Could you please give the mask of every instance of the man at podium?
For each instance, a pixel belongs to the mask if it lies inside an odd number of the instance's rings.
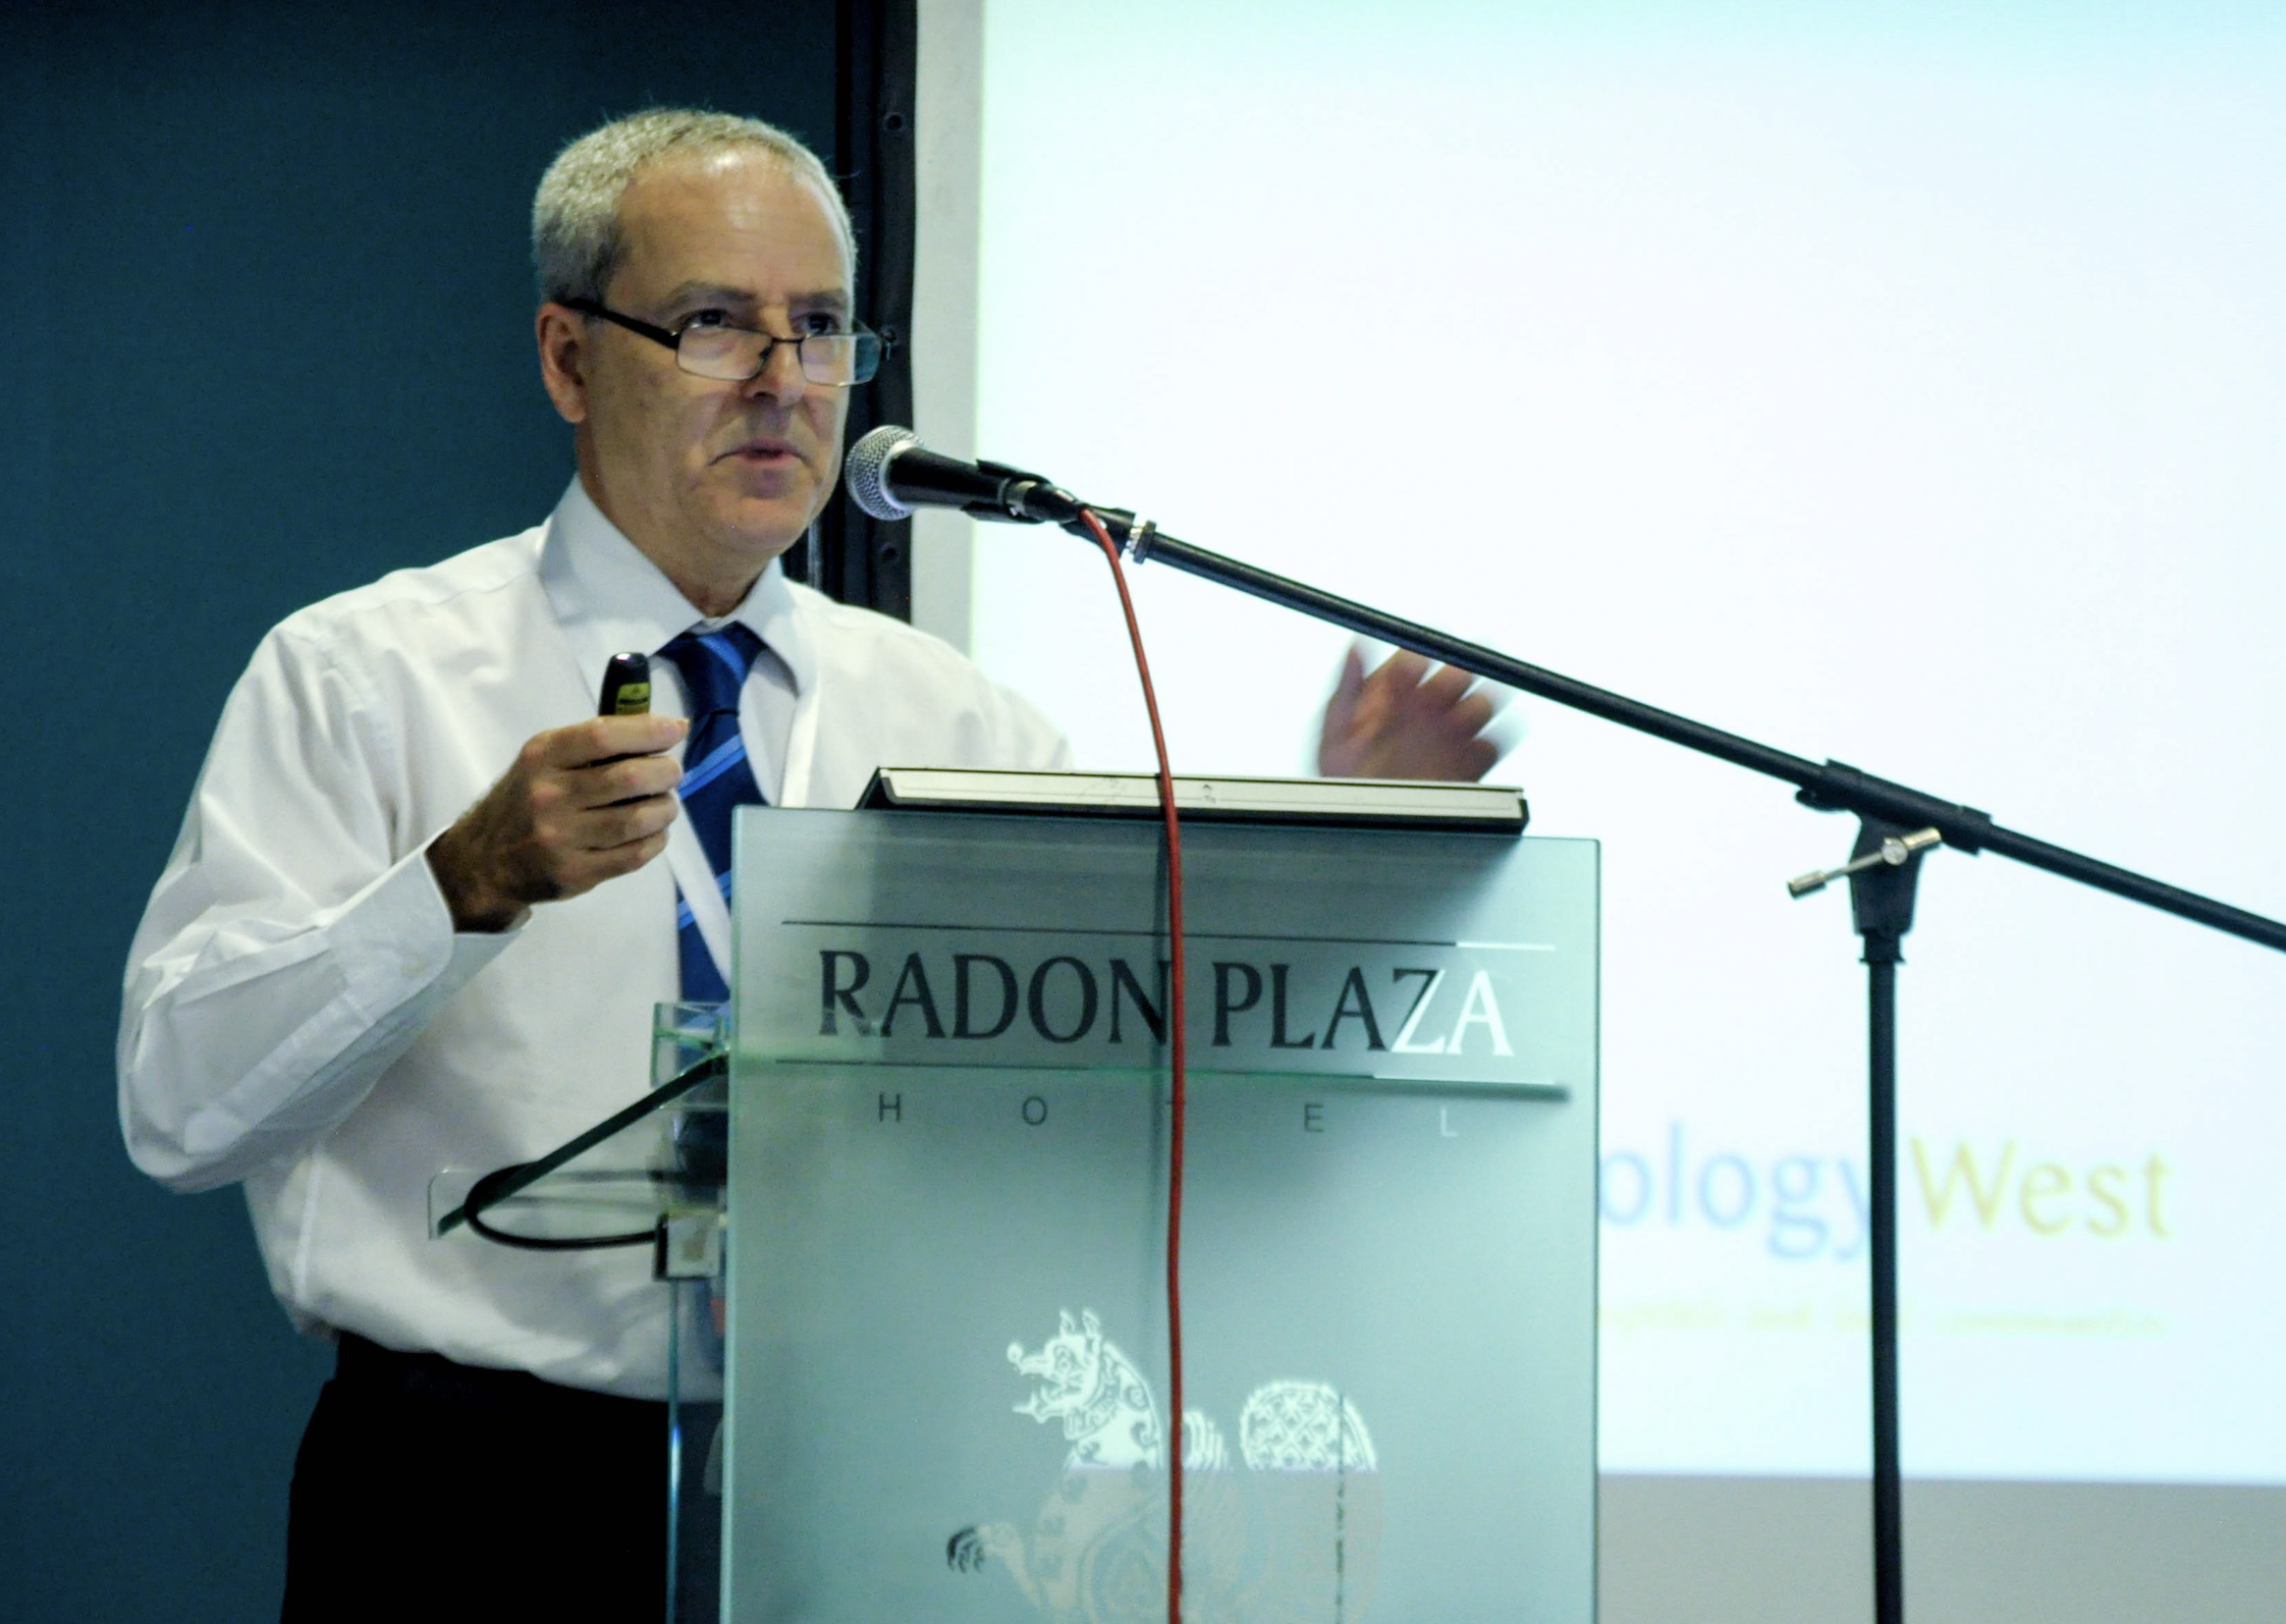
[[[577,472],[552,514],[532,529],[315,604],[273,629],[234,690],[129,958],[119,1049],[122,1129],[136,1165],[180,1191],[243,1183],[271,1283],[294,1321],[341,1348],[295,1466],[286,1615],[656,1616],[664,1590],[666,1311],[645,1258],[623,1251],[535,1257],[427,1233],[423,1192],[437,1170],[527,1161],[626,1104],[646,1086],[651,1006],[725,994],[704,924],[726,905],[730,808],[741,802],[848,807],[881,764],[1061,770],[1070,755],[1053,724],[938,639],[786,581],[779,561],[833,494],[848,392],[870,376],[880,346],[853,320],[851,226],[820,160],[774,127],[717,114],[657,109],[605,126],[568,146],[542,179],[533,213],[541,378],[572,432]],[[1341,776],[1475,779],[1490,767],[1489,705],[1460,676],[1403,657],[1368,676],[1353,655],[1327,712],[1321,769]],[[653,713],[597,717],[597,686],[613,655],[652,656]]]

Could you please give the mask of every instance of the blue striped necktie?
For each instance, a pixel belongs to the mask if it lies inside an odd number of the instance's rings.
[[[681,633],[660,651],[681,674],[691,712],[680,791],[683,811],[704,852],[726,904],[732,897],[732,815],[735,807],[765,802],[749,763],[739,725],[739,698],[744,681],[763,646],[758,635],[735,622],[718,631]],[[678,925],[681,998],[686,1001],[726,1001],[730,997],[725,967],[717,966],[678,887]]]

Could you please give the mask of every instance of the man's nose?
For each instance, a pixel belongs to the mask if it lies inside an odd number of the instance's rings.
[[[799,403],[810,385],[801,367],[798,340],[779,337],[764,356],[761,370],[743,386],[742,392],[749,398],[767,398],[783,407]]]

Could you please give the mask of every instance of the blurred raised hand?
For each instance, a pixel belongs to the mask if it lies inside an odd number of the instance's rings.
[[[1486,733],[1497,711],[1493,699],[1464,672],[1449,666],[1436,667],[1419,655],[1400,650],[1368,675],[1361,647],[1351,647],[1325,712],[1317,765],[1324,777],[1459,782],[1478,782],[1502,754],[1501,745]]]

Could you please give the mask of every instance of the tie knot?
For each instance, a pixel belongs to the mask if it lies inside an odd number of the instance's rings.
[[[677,666],[689,696],[692,721],[716,712],[737,712],[741,687],[763,646],[758,635],[742,623],[735,623],[713,632],[685,632],[671,640],[659,653]]]

